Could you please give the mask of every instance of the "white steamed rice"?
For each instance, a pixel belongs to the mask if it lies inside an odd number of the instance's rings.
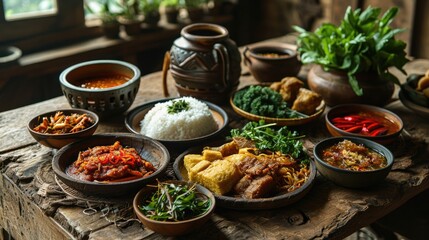
[[[183,97],[181,98],[161,103],[157,103],[145,116],[143,120],[140,122],[142,134],[155,139],[162,140],[181,140],[199,137],[207,135],[217,130],[218,126],[211,112],[206,104],[192,97]],[[184,100],[189,103],[189,109],[177,113],[171,114],[167,112],[168,106],[174,102],[172,101]]]

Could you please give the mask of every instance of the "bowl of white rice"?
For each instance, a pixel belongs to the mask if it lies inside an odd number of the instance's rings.
[[[172,148],[177,149],[185,147],[189,147],[197,143],[211,139],[220,134],[227,125],[228,121],[228,116],[222,108],[212,103],[205,101],[196,99],[192,97],[181,97],[179,98],[170,98],[152,101],[139,106],[130,111],[125,118],[125,126],[130,132],[143,135],[157,140],[161,142],[168,148]]]

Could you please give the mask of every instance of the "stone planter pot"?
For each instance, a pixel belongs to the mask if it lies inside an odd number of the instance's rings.
[[[102,31],[105,37],[112,39],[120,38],[119,37],[120,30],[120,26],[119,22],[113,22],[111,23],[104,23],[101,25]]]
[[[319,65],[315,65],[310,69],[308,76],[308,85],[311,90],[321,95],[328,106],[334,106],[339,104],[354,103],[368,104],[373,105],[382,106],[388,103],[391,99],[394,90],[394,86],[393,82],[381,80],[376,73],[361,73],[356,76],[359,82],[360,87],[363,89],[363,96],[357,96],[352,89],[348,82],[348,78],[346,73],[341,71],[331,71],[327,72]]]

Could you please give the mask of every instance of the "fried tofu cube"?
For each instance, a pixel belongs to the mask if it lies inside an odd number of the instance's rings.
[[[202,151],[203,156],[202,154],[204,160],[212,161],[222,159],[223,157],[221,152],[216,150],[206,149]]]
[[[212,162],[209,166],[202,171],[197,173],[194,177],[195,181],[201,184],[216,194],[223,195],[231,191],[233,187],[239,180],[242,176],[240,172],[237,168],[234,163],[228,161],[222,160],[217,160]]]
[[[310,115],[316,112],[317,107],[319,106],[322,100],[322,97],[318,94],[310,90],[303,88],[302,87],[299,91],[297,98],[294,102],[292,108],[294,110],[305,114]]]
[[[201,161],[203,160],[203,156],[199,154],[186,154],[184,158],[184,166],[188,172],[189,172],[191,168]]]
[[[199,173],[207,168],[211,165],[211,162],[206,160],[202,160],[196,164],[192,167],[190,169],[188,172],[188,178],[190,181],[194,181],[198,182],[197,177],[196,177]]]

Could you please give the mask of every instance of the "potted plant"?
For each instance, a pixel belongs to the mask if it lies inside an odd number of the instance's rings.
[[[116,1],[108,0],[102,0],[98,5],[95,1],[91,3],[95,5],[90,5],[88,2],[84,1],[84,5],[86,10],[90,13],[98,17],[101,21],[101,27],[104,34],[107,38],[119,38],[120,26],[118,19],[119,12],[112,10],[116,7],[118,10],[120,6]]]
[[[139,7],[144,17],[144,21],[147,25],[152,26],[157,26],[157,25],[160,20],[160,14],[159,10],[161,2],[161,0],[140,0],[139,5]]]
[[[184,6],[188,14],[188,18],[189,18],[191,22],[198,22],[202,20],[204,16],[205,12],[204,8],[207,2],[206,0],[185,0],[184,2]]]
[[[350,6],[346,11],[344,18],[339,26],[328,23],[322,25],[312,33],[296,26],[293,28],[300,33],[297,40],[299,54],[303,64],[315,63],[308,74],[308,85],[312,90],[321,94],[328,105],[332,106],[341,103],[363,103],[377,105],[383,105],[390,100],[394,90],[394,83],[399,84],[399,80],[390,71],[392,66],[405,74],[403,67],[408,61],[405,50],[407,44],[400,40],[395,39],[395,35],[403,31],[403,29],[394,29],[389,26],[399,10],[395,7],[390,9],[380,18],[380,8],[369,7],[363,11],[360,9],[352,10]]]
[[[162,3],[161,3],[164,8],[164,9],[166,20],[168,23],[172,23],[174,24],[178,23],[178,19],[179,13],[181,6],[181,2],[178,0],[163,0]]]
[[[138,1],[136,0],[122,0],[121,3],[122,8],[122,12],[119,18],[120,23],[124,26],[124,29],[127,34],[127,35],[131,36],[139,34],[141,30],[141,26],[142,20],[141,20],[139,11],[138,6]]]

